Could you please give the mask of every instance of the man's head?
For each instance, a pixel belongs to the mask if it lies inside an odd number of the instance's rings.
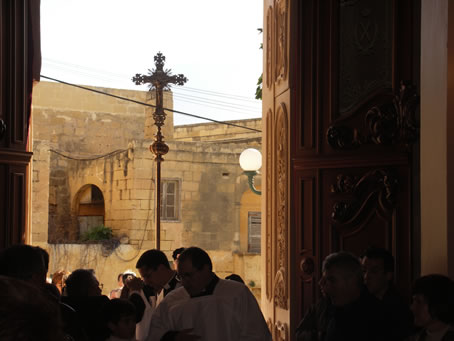
[[[181,253],[186,249],[183,247],[179,248],[178,248],[173,251],[172,256],[175,270],[177,269],[179,256],[181,255]]]
[[[24,245],[14,245],[4,250],[0,254],[0,275],[2,275],[27,281],[39,287],[44,287],[46,280],[46,270],[42,252],[35,247],[28,245]]]
[[[434,274],[421,277],[415,281],[412,291],[413,298],[411,307],[414,317],[415,326],[427,328],[437,320],[446,324],[450,324],[454,323],[454,281],[443,275]]]
[[[129,300],[121,299],[111,299],[104,307],[104,316],[108,327],[112,335],[122,339],[130,339],[135,336],[136,322],[136,316],[135,307]]]
[[[101,286],[94,273],[93,269],[77,269],[70,274],[66,281],[66,290],[68,296],[73,297],[101,296],[102,290]]]
[[[151,286],[157,291],[161,290],[164,286],[170,279],[174,273],[170,268],[168,260],[166,256],[162,251],[153,249],[147,251],[142,254],[137,263],[136,266],[145,284]]]
[[[49,253],[44,249],[38,246],[35,246],[35,250],[36,248],[40,253],[43,259],[45,270],[47,275],[47,273],[49,268],[49,264],[50,258]]]
[[[119,287],[123,287],[124,286],[123,279],[123,273],[121,273],[117,275],[117,282]]]
[[[239,282],[243,284],[245,284],[244,280],[238,275],[236,274],[232,274],[225,277],[226,280],[231,280]]]
[[[377,298],[382,299],[389,287],[393,279],[394,269],[394,259],[390,252],[382,248],[368,248],[364,254],[361,261],[363,270],[364,282],[370,293],[376,296]]]
[[[188,248],[180,255],[178,265],[178,275],[180,278],[182,283],[189,295],[193,296],[202,292],[210,282],[213,279],[212,264],[210,257],[205,251],[197,247]]]
[[[12,277],[0,276],[0,291],[1,295],[0,312],[0,338],[2,341],[33,340],[38,340],[57,341],[64,340],[62,328],[60,309],[56,301],[35,285],[29,282]]]
[[[129,270],[122,274],[122,278],[121,280],[122,286],[126,285],[130,280],[137,277],[135,273]]]
[[[325,293],[330,298],[331,302],[334,306],[345,306],[355,301],[360,296],[362,287],[362,274],[361,265],[359,259],[350,253],[342,252],[334,253],[326,257],[323,263],[323,275],[320,281],[320,285]]]

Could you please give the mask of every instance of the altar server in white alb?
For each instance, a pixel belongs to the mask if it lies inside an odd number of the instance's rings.
[[[190,341],[194,340],[211,341],[272,341],[271,335],[261,311],[255,298],[250,291],[244,284],[234,281],[221,279],[212,272],[212,263],[207,253],[202,249],[195,247],[190,247],[179,256],[178,275],[184,287],[177,289],[168,294],[157,308],[152,318],[148,341]]]

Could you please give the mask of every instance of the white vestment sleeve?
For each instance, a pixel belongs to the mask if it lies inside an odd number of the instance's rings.
[[[147,341],[159,341],[166,332],[170,330],[170,326],[168,324],[168,312],[167,303],[163,300],[158,306],[154,312],[151,319],[150,327],[148,336]]]
[[[269,330],[259,306],[255,297],[247,287],[244,287],[242,301],[243,305],[242,309],[240,313],[242,316],[242,321],[243,321],[241,330],[240,339],[239,341],[273,341]]]

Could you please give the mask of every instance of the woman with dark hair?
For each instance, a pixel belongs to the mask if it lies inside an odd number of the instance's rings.
[[[413,298],[411,309],[414,315],[414,321],[416,326],[422,328],[420,332],[409,339],[412,341],[449,341],[454,340],[454,282],[448,277],[441,275],[434,274],[421,277],[415,281],[412,292]]]

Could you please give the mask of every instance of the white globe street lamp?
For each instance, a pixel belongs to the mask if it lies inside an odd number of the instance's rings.
[[[261,195],[261,191],[257,190],[254,185],[254,176],[260,173],[257,171],[261,168],[262,164],[262,157],[260,152],[256,149],[252,148],[248,148],[241,153],[239,160],[240,165],[244,172],[248,177],[248,183],[251,190],[256,194]]]

